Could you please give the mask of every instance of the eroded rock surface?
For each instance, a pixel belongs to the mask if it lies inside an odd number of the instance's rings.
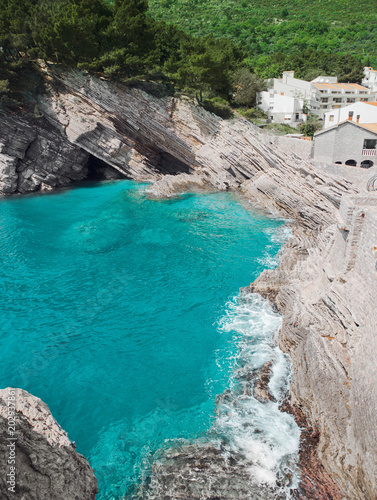
[[[17,116],[19,117],[8,116],[0,121],[0,194],[24,193],[67,186],[72,183],[86,178],[88,172],[87,165],[89,154],[80,148],[64,140],[59,132],[55,130],[46,122],[42,119],[31,120],[27,117]]]
[[[0,468],[0,498],[6,500],[94,500],[97,492],[97,482],[93,471],[84,457],[76,452],[74,445],[52,416],[48,406],[39,399],[20,389],[7,389],[0,390],[0,453],[1,457]],[[6,481],[10,479],[11,467],[15,467],[15,493],[9,489],[13,485]],[[9,417],[13,410],[13,402],[15,407],[15,424]],[[11,434],[14,426],[16,434]],[[14,443],[14,455],[11,447]]]
[[[377,414],[376,410],[377,394],[377,366],[375,360],[377,349],[377,310],[376,306],[377,286],[377,196],[373,195],[343,196],[339,213],[340,221],[314,234],[298,227],[292,240],[286,246],[278,269],[266,271],[251,286],[252,290],[272,299],[284,317],[279,346],[291,355],[293,366],[293,377],[290,389],[292,402],[303,408],[309,419],[318,427],[320,434],[318,453],[321,460],[345,493],[346,498],[372,500],[377,497]]]

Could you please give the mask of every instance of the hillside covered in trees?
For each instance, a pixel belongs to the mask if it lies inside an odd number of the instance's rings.
[[[311,11],[297,0],[296,11],[282,8],[285,4],[283,0],[278,0],[272,8],[266,0],[258,2],[260,13],[253,2],[228,0],[222,4],[203,0],[159,0],[151,0],[152,12],[148,12],[148,2],[144,0],[0,0],[0,99],[9,105],[28,89],[36,73],[33,61],[40,59],[89,71],[111,79],[117,79],[130,84],[130,79],[152,80],[163,83],[174,91],[182,91],[197,96],[198,101],[207,105],[207,109],[220,111],[225,102],[224,114],[227,115],[226,103],[249,107],[255,104],[255,91],[263,88],[263,78],[279,75],[283,70],[294,69],[300,77],[313,78],[321,73],[336,74],[341,81],[361,81],[363,63],[344,51],[338,51],[335,44],[327,46],[327,39],[333,31],[334,22],[321,20],[304,21]],[[330,2],[316,0],[316,4],[329,7]],[[297,14],[299,3],[306,14]],[[365,37],[369,27],[359,33]],[[260,22],[264,10],[267,18]],[[168,22],[155,17],[170,18]],[[373,2],[362,0],[367,6]],[[208,15],[213,20],[204,22]],[[243,17],[243,28],[238,24]],[[352,53],[360,55],[355,48]],[[175,20],[176,27],[169,22]]]
[[[199,37],[211,34],[215,36],[226,37],[241,44],[243,49],[248,52],[248,64],[262,77],[278,77],[282,70],[295,69],[299,77],[310,79],[319,72],[338,73],[338,56],[353,56],[364,65],[377,65],[377,12],[375,0],[360,0],[356,2],[349,0],[261,0],[149,0],[151,15],[156,19],[161,19],[173,24],[191,35]],[[310,65],[305,65],[300,54],[311,59]]]

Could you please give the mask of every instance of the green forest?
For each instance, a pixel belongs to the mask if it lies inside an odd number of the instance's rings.
[[[312,79],[321,74],[337,75],[340,81],[361,81],[363,64],[373,64],[371,57],[376,55],[374,42],[377,23],[371,0],[366,0],[352,7],[347,0],[326,1],[314,0],[309,4],[301,0],[292,1],[278,0],[272,5],[266,0],[253,1],[239,0],[216,1],[192,0],[150,0],[150,9],[146,0],[0,0],[0,96],[3,102],[11,103],[27,90],[36,73],[34,61],[41,59],[65,66],[74,67],[128,83],[137,80],[158,82],[175,91],[184,92],[197,97],[198,102],[220,113],[229,114],[228,105],[250,107],[255,104],[255,92],[264,88],[264,78],[279,76],[283,70],[295,70],[298,77]]]
[[[297,56],[306,51],[318,52],[317,66],[312,66],[313,75],[317,70],[331,68],[331,62],[326,60],[325,54],[335,56],[342,55],[353,56],[365,65],[377,65],[377,5],[375,0],[362,0],[356,1],[342,0],[251,0],[150,0],[150,14],[156,19],[161,19],[173,24],[191,35],[199,37],[209,34],[230,39],[241,44],[243,49],[248,52],[250,65],[263,77],[278,77],[283,63],[285,69],[297,69],[302,77],[302,65],[297,65],[296,59],[289,56]],[[332,72],[338,70],[335,65]]]

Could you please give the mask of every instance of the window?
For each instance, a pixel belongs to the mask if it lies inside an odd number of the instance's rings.
[[[327,97],[325,98],[321,98],[321,102],[326,103],[328,102],[328,98]]]
[[[342,102],[342,98],[335,98],[334,97],[333,102],[337,103],[341,103]]]
[[[360,101],[363,102],[367,102],[368,100],[368,98],[361,98]]]
[[[355,98],[347,98],[347,103],[354,103],[355,102]]]
[[[270,110],[273,110],[275,108],[272,106],[270,106]]]
[[[351,120],[352,122],[353,117],[353,113],[354,115],[353,111],[350,111],[348,114],[348,120]]]
[[[377,139],[365,139],[364,142],[363,149],[376,149],[377,143]]]
[[[360,117],[360,115],[357,115],[356,120],[357,123],[359,123]]]
[[[334,121],[334,115],[330,115],[329,117],[329,121]]]

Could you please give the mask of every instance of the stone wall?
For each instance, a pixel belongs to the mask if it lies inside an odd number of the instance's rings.
[[[330,163],[340,162],[343,164],[349,160],[355,160],[358,167],[363,160],[371,160],[375,163],[376,157],[364,157],[362,154],[364,139],[377,139],[376,134],[360,127],[349,121],[342,124],[326,132],[320,133],[314,137],[314,159],[321,162]]]

